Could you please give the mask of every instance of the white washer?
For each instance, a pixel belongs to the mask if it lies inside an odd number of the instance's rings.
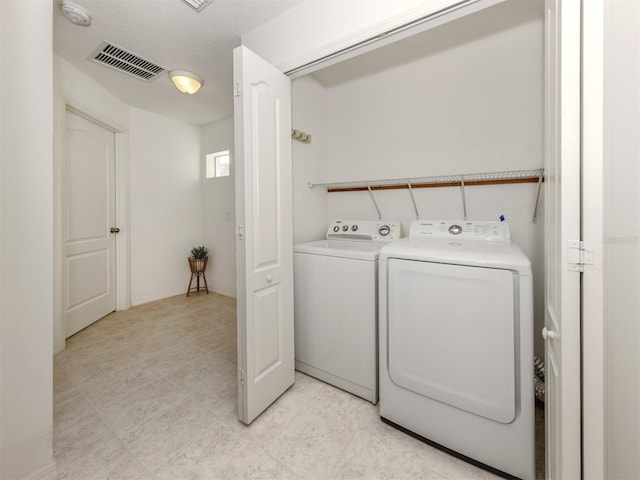
[[[409,236],[384,247],[379,257],[380,373],[380,414],[383,420],[489,469],[524,479],[535,479],[534,395],[533,384],[533,284],[530,262],[518,246],[511,242],[508,224],[497,222],[453,221],[413,221]]]
[[[375,403],[378,399],[377,376],[377,263],[379,252],[382,246],[397,239],[402,235],[400,222],[339,220],[330,223],[325,240],[294,245],[294,321],[296,369]]]

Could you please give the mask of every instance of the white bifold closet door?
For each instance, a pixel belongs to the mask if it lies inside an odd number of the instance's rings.
[[[291,90],[289,78],[245,47],[239,47],[234,50],[235,119],[237,251],[238,386],[238,416],[243,423],[250,423],[294,383],[293,274],[291,133]]]

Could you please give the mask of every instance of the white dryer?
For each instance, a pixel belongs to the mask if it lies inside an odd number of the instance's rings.
[[[377,347],[377,269],[379,252],[382,246],[402,237],[402,226],[399,222],[338,220],[329,225],[325,240],[294,245],[294,309],[295,361],[296,369],[375,403],[378,398],[377,375],[378,356]]]
[[[530,262],[518,246],[511,242],[508,224],[499,222],[455,221],[413,221],[409,236],[382,248],[379,261],[380,414],[383,420],[491,470],[525,479],[535,479],[534,393],[533,388],[533,281]]]

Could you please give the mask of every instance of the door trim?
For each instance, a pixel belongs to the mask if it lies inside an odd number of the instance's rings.
[[[116,237],[116,310],[125,310],[131,307],[129,246],[130,241],[129,194],[129,172],[128,131],[116,122],[95,113],[87,114],[88,109],[60,95],[56,95],[54,110],[54,143],[53,214],[54,219],[53,238],[54,251],[53,268],[53,350],[54,354],[65,349],[64,304],[64,200],[65,174],[64,170],[66,121],[65,114],[68,110],[113,132],[115,136],[115,198],[116,206],[114,219],[122,232]]]
[[[390,19],[367,27],[352,34],[283,63],[275,66],[291,78],[296,78],[376,49],[479,11],[506,0],[461,0],[457,2],[441,1],[436,4],[430,3],[416,7],[403,14]]]
[[[582,2],[582,130],[582,237],[585,247],[593,251],[593,265],[586,266],[582,278],[582,364],[583,368],[582,391],[583,425],[582,436],[583,478],[605,478],[605,339],[604,316],[604,211],[604,186],[603,182],[604,148],[604,0]]]

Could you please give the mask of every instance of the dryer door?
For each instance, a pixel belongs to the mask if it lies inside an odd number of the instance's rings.
[[[516,305],[517,277],[506,270],[391,259],[388,271],[388,366],[391,379],[399,386],[435,400],[502,423],[514,421],[516,410],[516,390],[515,345],[517,329]]]

